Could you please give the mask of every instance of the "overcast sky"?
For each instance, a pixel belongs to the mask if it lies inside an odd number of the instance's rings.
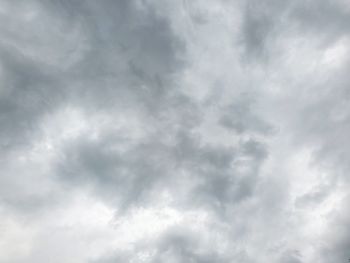
[[[0,262],[7,263],[252,263],[346,263],[350,256],[350,1],[344,0],[0,0]]]

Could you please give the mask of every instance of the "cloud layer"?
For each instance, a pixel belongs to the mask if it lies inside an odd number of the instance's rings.
[[[349,83],[350,57],[350,5],[346,0],[294,1],[231,1],[75,0],[48,1],[44,0],[13,1],[0,0],[0,261],[14,263],[48,262],[97,263],[123,262],[176,263],[185,262],[212,263],[243,262],[309,263],[347,262],[350,257],[350,213],[349,209],[350,129]]]

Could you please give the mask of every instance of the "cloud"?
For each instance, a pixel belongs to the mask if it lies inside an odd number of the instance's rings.
[[[9,262],[223,262],[328,262],[345,261],[348,257],[348,192],[349,149],[347,141],[349,114],[348,100],[349,36],[348,24],[350,7],[346,1],[225,1],[158,2],[149,0],[55,1],[32,0],[19,3],[3,0],[0,4],[0,217],[1,245],[0,261]]]
[[[220,262],[222,263],[231,261],[228,257],[208,246],[208,240],[200,240],[199,236],[200,234],[185,228],[176,227],[168,229],[168,230],[155,240],[142,243],[136,246],[140,249],[139,253],[134,253],[130,252],[129,255],[122,253],[108,257],[101,262],[118,262],[118,260],[145,260],[152,263],[168,261],[171,262],[182,262],[186,261],[191,262]]]

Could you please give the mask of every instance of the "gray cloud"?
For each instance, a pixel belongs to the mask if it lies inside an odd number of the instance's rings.
[[[15,3],[4,0],[0,2],[0,222],[0,247],[0,262],[199,262],[289,262],[341,262],[347,260],[349,243],[348,179],[349,161],[349,110],[348,103],[349,35],[348,24],[350,6],[344,1],[229,1],[158,2],[149,0],[55,1],[32,0]]]
[[[259,116],[257,112],[252,112],[252,105],[254,105],[253,99],[249,94],[244,94],[225,109],[224,110],[226,113],[221,117],[220,122],[223,126],[234,131],[239,134],[244,133],[248,133],[267,134],[267,135],[273,132],[272,127],[264,120]]]
[[[43,69],[41,65],[37,65],[34,61],[23,56],[16,48],[3,46],[1,55],[2,63],[2,77],[4,80],[4,87],[1,94],[1,100],[0,104],[1,110],[1,146],[6,149],[25,144],[35,130],[36,125],[41,116],[50,111],[60,99],[60,91],[54,91],[57,86],[57,81],[54,75],[49,70]]]

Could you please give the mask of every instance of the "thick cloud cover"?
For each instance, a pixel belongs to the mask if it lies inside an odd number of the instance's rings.
[[[278,1],[231,1],[75,0],[36,0],[20,1],[0,0],[0,262],[18,263],[45,262],[103,263],[118,262],[175,262],[221,263],[232,262],[320,263],[347,262],[350,257],[350,213],[349,208],[350,132],[349,79],[350,61],[350,4],[346,0]]]

